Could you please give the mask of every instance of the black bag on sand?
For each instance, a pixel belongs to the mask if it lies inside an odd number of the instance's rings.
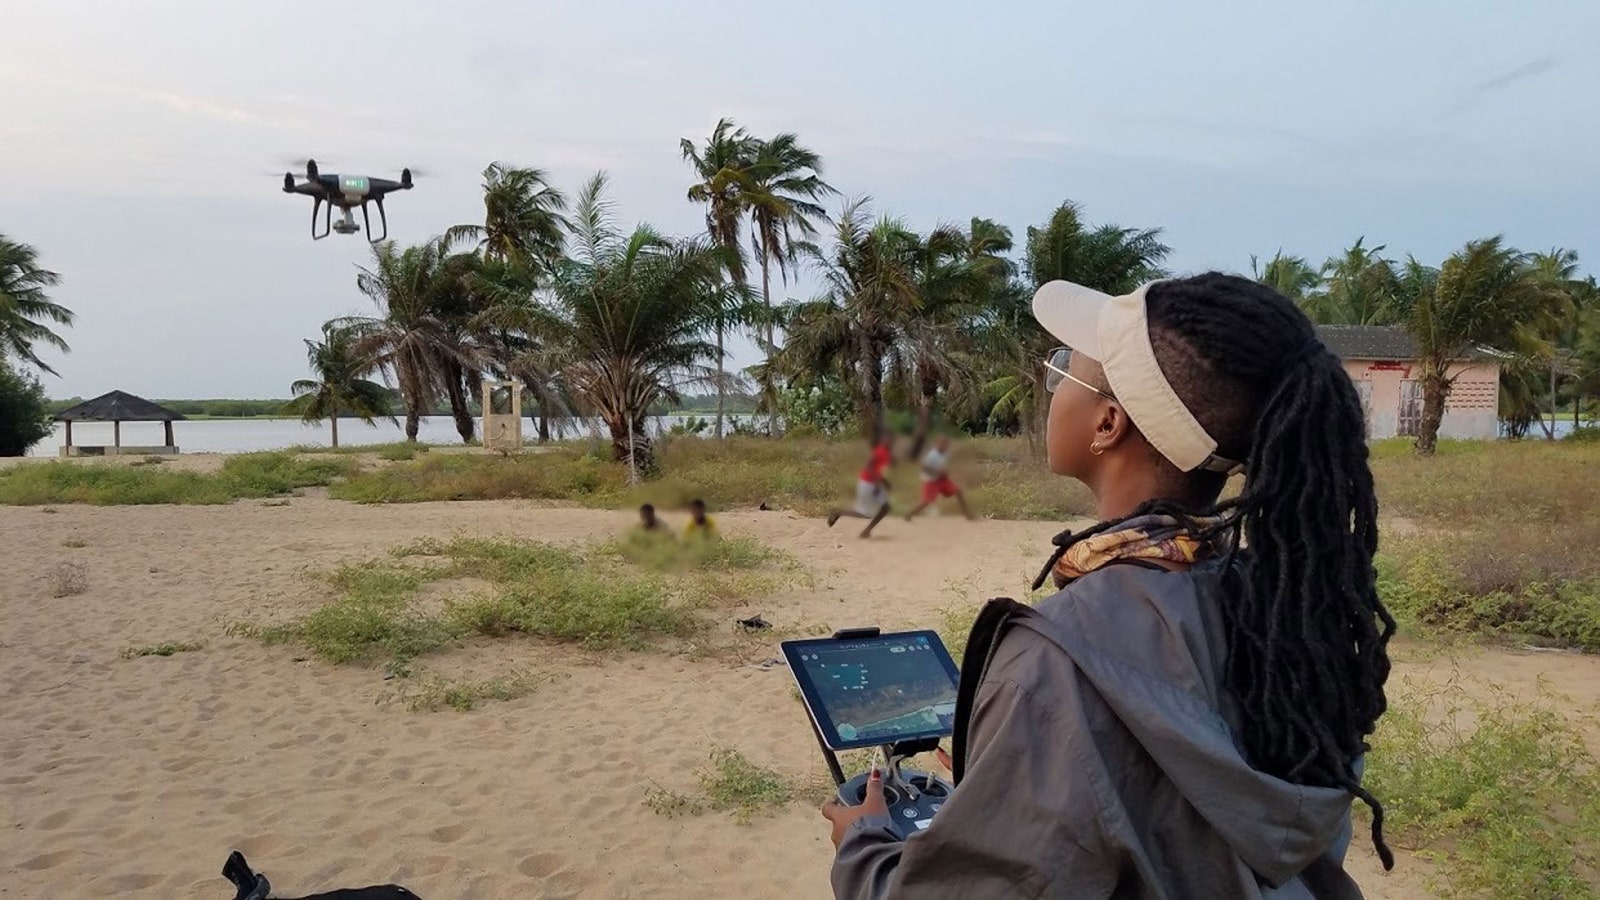
[[[254,872],[239,851],[232,851],[222,870],[222,875],[237,887],[236,900],[268,900],[272,897],[270,884],[265,875]],[[419,896],[402,886],[390,884],[363,888],[341,889],[309,895],[292,900],[420,900]]]

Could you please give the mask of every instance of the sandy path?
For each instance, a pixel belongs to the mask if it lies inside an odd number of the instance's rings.
[[[624,514],[506,502],[365,507],[306,496],[283,506],[1,509],[0,656],[0,895],[65,898],[111,893],[156,897],[227,897],[218,871],[230,848],[242,849],[285,894],[389,880],[404,882],[425,897],[822,897],[831,849],[816,809],[799,804],[744,827],[722,814],[665,820],[639,801],[646,785],[693,791],[695,770],[715,746],[734,746],[756,762],[795,774],[821,772],[820,761],[787,674],[691,656],[622,653],[604,657],[512,639],[452,652],[442,665],[474,669],[526,668],[555,677],[530,696],[465,712],[412,713],[389,701],[393,686],[374,670],[295,660],[302,652],[226,635],[228,622],[292,616],[320,596],[307,575],[423,536],[508,533],[536,539],[575,540],[611,533],[629,522]],[[888,522],[873,543],[780,512],[721,516],[724,531],[749,533],[796,553],[818,577],[814,588],[798,586],[749,611],[786,624],[931,626],[941,607],[1021,592],[1054,528],[1045,523]],[[1585,703],[1600,702],[1600,660],[1572,655],[1473,651],[1459,658],[1474,674],[1526,689],[1546,673]],[[1372,896],[1417,896],[1420,866],[1384,878],[1358,840],[1353,864]],[[89,590],[60,600],[48,596],[48,573],[65,560],[84,566]],[[167,658],[120,659],[124,646],[202,640],[204,649]],[[1442,661],[1401,662],[1399,672],[1428,672]]]

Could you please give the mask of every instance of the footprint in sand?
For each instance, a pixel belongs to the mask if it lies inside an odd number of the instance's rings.
[[[26,860],[19,865],[21,869],[32,871],[40,871],[55,868],[73,857],[77,851],[69,850],[63,850],[42,854]]]
[[[537,853],[524,858],[518,865],[518,871],[529,877],[542,879],[550,876],[563,869],[563,860],[558,854],[548,853]]]
[[[44,830],[55,830],[60,828],[71,820],[73,814],[73,810],[62,810],[47,815],[38,821],[35,827]]]
[[[118,876],[112,879],[109,884],[114,892],[125,892],[148,889],[158,884],[163,880],[163,876],[150,874],[132,874]]]
[[[430,837],[433,841],[441,843],[453,843],[459,840],[467,834],[469,828],[463,824],[456,824],[438,828],[430,832]]]

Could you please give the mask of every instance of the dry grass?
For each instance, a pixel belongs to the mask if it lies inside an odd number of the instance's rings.
[[[1600,542],[1600,446],[1578,442],[1450,442],[1432,459],[1416,458],[1405,441],[1375,444],[1373,468],[1384,513],[1413,519],[1419,531],[1385,539],[1380,567],[1383,598],[1401,619],[1423,630],[1512,637],[1600,651],[1600,555],[1593,551]]]
[[[736,436],[720,442],[691,438],[663,441],[659,451],[663,477],[631,488],[622,465],[573,444],[510,458],[476,454],[437,455],[357,474],[332,488],[334,497],[361,502],[410,502],[447,500],[528,499],[562,500],[599,508],[622,508],[650,502],[664,509],[684,509],[695,498],[704,499],[712,509],[749,508],[764,504],[816,516],[853,499],[855,476],[865,461],[866,449],[861,443],[799,438],[778,440]],[[1007,519],[1061,519],[1082,515],[1093,507],[1088,492],[1080,485],[1048,474],[1021,440],[984,438],[961,443],[953,469],[978,514]],[[916,503],[919,481],[913,462],[901,461],[890,475],[893,502],[902,512]]]

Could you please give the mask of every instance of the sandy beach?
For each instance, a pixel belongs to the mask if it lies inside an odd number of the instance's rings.
[[[230,623],[279,621],[303,613],[327,597],[312,575],[422,537],[495,534],[568,543],[616,533],[632,522],[628,514],[505,502],[362,506],[325,499],[314,491],[283,504],[250,501],[215,507],[0,508],[6,575],[0,586],[0,826],[0,895],[32,898],[100,896],[227,898],[232,890],[217,874],[229,850],[241,849],[284,895],[395,880],[428,897],[824,897],[832,850],[815,806],[800,802],[743,826],[725,812],[666,819],[641,802],[646,787],[693,791],[696,771],[715,747],[734,747],[754,762],[793,775],[820,776],[822,763],[785,669],[758,669],[725,654],[584,651],[520,638],[473,643],[428,662],[448,673],[523,670],[542,678],[530,695],[465,711],[408,711],[381,669],[323,663],[300,648],[229,635]],[[815,579],[719,617],[760,613],[777,625],[935,627],[941,609],[999,595],[1020,596],[1056,526],[1042,522],[965,522],[954,516],[885,524],[873,542],[788,513],[750,511],[719,515],[724,533],[750,535],[798,556]],[[1401,648],[1396,676],[1446,678],[1451,668],[1524,692],[1546,677],[1587,711],[1600,704],[1600,659],[1565,653],[1463,648],[1449,657]],[[1419,895],[1426,865],[1403,852],[1398,872],[1384,876],[1359,833],[1350,863],[1370,897]],[[82,566],[88,589],[75,596],[52,598],[47,581],[63,562]],[[203,643],[202,649],[166,657],[121,658],[123,648],[169,642]]]

